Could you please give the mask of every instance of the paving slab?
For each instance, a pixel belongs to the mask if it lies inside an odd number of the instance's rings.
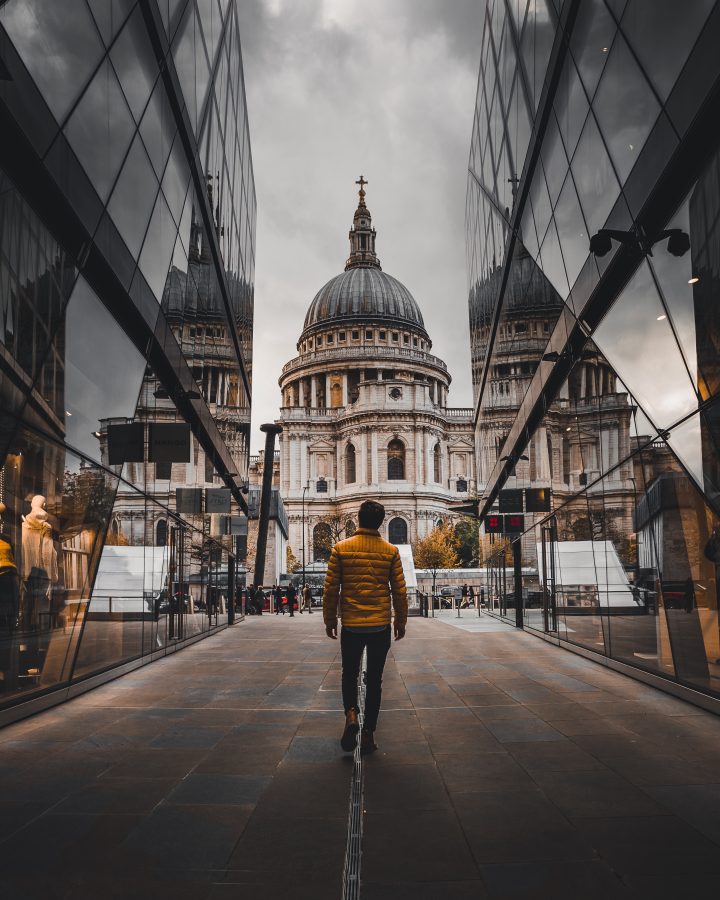
[[[641,900],[703,896],[720,881],[720,718],[500,623],[441,617],[410,621],[406,640],[393,644],[387,663],[376,753],[363,761],[361,900],[546,900]],[[322,900],[341,897],[353,760],[338,747],[342,723],[339,646],[323,638],[321,617],[264,617],[245,621],[194,646],[0,732],[0,859],[3,899],[82,900],[99,897],[189,900]]]

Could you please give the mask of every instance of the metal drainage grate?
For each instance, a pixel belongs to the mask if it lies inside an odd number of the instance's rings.
[[[362,846],[363,814],[363,761],[360,751],[360,734],[364,720],[365,694],[365,679],[360,675],[358,697],[360,730],[354,753],[350,792],[347,838],[343,875],[342,900],[360,900],[360,885]],[[367,656],[365,650],[361,664],[361,674],[365,670]]]

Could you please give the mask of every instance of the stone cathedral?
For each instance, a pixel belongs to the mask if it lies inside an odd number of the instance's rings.
[[[412,543],[429,533],[453,502],[464,499],[475,487],[472,410],[448,407],[450,376],[445,362],[431,353],[432,343],[416,300],[402,283],[382,270],[376,251],[376,234],[365,198],[365,179],[359,178],[359,201],[349,234],[350,254],[343,271],[321,287],[309,307],[297,345],[298,355],[284,366],[279,382],[282,394],[280,450],[280,490],[289,518],[289,546],[300,559],[304,542],[307,563],[327,559],[328,543],[351,534],[357,523],[357,509],[364,498],[377,499],[387,507],[383,535],[396,544]]]

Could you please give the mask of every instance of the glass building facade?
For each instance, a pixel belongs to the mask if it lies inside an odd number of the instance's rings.
[[[707,0],[681,4],[665,0],[488,0],[482,39],[480,71],[468,172],[467,233],[470,320],[482,538],[482,563],[487,605],[494,613],[571,646],[654,675],[712,697],[720,697],[720,148],[715,125],[720,105],[720,4]]]
[[[237,548],[247,523],[244,490],[248,468],[256,205],[235,0],[7,0],[0,8],[0,458],[0,723],[75,693],[123,666],[140,664],[233,621]]]

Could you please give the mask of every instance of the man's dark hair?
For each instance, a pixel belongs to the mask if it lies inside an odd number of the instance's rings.
[[[360,528],[378,529],[385,517],[385,507],[378,502],[370,500],[366,500],[361,504],[358,515]]]

